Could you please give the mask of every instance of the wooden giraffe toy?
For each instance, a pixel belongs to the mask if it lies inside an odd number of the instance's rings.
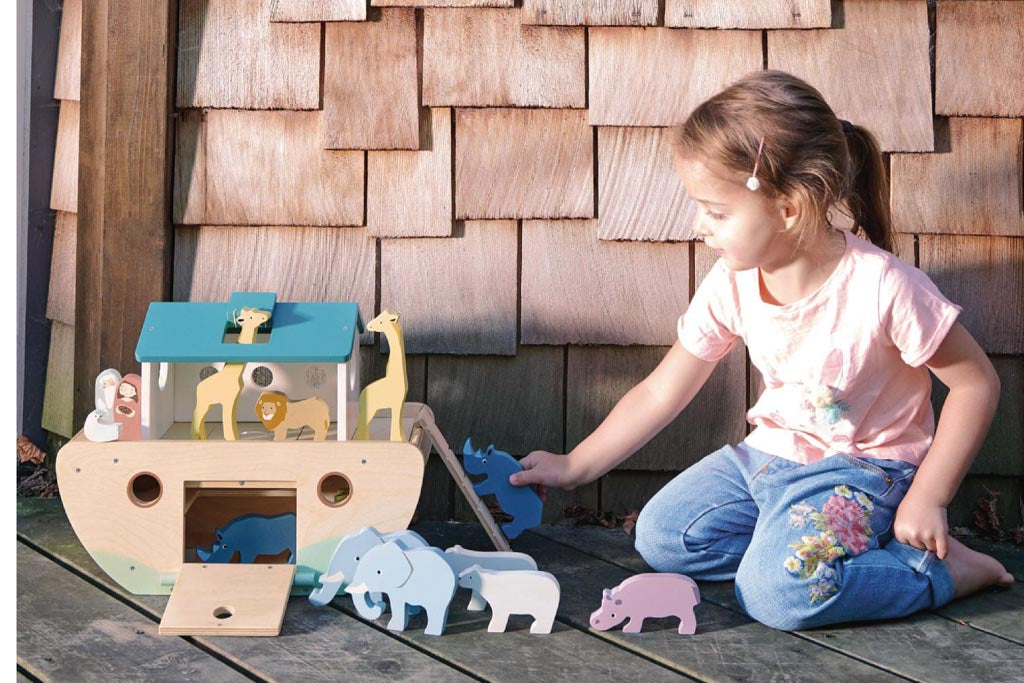
[[[196,405],[190,429],[191,439],[206,439],[205,418],[211,407],[216,404],[222,405],[223,415],[223,431],[225,440],[238,440],[239,436],[236,419],[237,402],[243,386],[242,376],[246,363],[225,363],[222,370],[202,380],[196,388]],[[237,343],[244,344],[254,344],[257,328],[271,318],[271,312],[254,308],[243,308],[235,322],[242,327]]]
[[[389,356],[384,377],[366,386],[360,394],[358,425],[354,436],[355,440],[369,440],[369,424],[375,414],[382,409],[391,409],[391,426],[390,441],[404,441],[401,425],[401,414],[408,388],[403,336],[399,322],[399,314],[385,310],[367,324],[366,331],[384,333],[389,346]]]

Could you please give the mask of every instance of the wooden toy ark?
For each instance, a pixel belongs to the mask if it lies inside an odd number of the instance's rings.
[[[111,405],[107,377],[97,390],[115,413],[121,404],[138,415],[141,440],[90,441],[80,432],[59,452],[56,471],[65,510],[78,537],[100,567],[128,592],[146,594],[172,594],[161,628],[168,633],[273,634],[280,626],[285,600],[273,591],[308,595],[322,574],[328,574],[332,556],[343,538],[371,525],[384,534],[407,529],[419,498],[426,458],[436,448],[498,549],[509,546],[472,488],[425,404],[385,402],[392,415],[359,423],[359,335],[364,327],[356,303],[279,303],[273,293],[235,293],[228,302],[156,302],[149,306],[135,354],[141,365],[141,383],[117,394],[119,403]],[[226,539],[240,522],[258,518],[279,520],[290,527],[259,552],[280,551],[270,563],[228,563],[202,564],[200,550],[218,558],[238,544]],[[396,314],[381,314],[382,329],[391,344],[388,381],[405,386],[401,336]],[[286,417],[276,424],[279,404],[268,410],[267,392],[306,399],[285,405]],[[96,417],[91,432],[117,430]],[[353,441],[358,424],[370,439]],[[229,595],[231,614],[223,612]]]
[[[670,573],[644,573],[628,578],[613,589],[604,589],[601,607],[590,615],[590,624],[595,630],[606,631],[629,618],[622,631],[626,633],[640,633],[645,618],[676,617],[680,619],[678,634],[694,634],[696,630],[694,608],[700,601],[699,589],[694,581],[685,575]]]
[[[502,530],[507,538],[514,539],[524,530],[540,525],[543,503],[532,486],[515,486],[509,483],[509,478],[514,472],[522,471],[522,467],[517,460],[507,453],[494,449],[493,445],[489,445],[486,451],[474,450],[471,445],[471,439],[467,438],[463,451],[463,465],[466,472],[476,475],[487,475],[486,479],[472,485],[478,497],[494,493],[503,512],[513,516],[512,521],[502,525]]]
[[[560,587],[556,578],[548,572],[523,570],[511,571],[497,571],[485,569],[476,564],[458,574],[459,587],[468,588],[483,598],[492,610],[492,618],[488,626],[488,632],[505,632],[510,614],[530,615],[535,618],[529,632],[537,634],[547,634],[551,632],[560,599]]]

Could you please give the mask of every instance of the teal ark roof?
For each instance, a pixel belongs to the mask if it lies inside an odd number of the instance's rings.
[[[154,302],[150,304],[134,355],[139,362],[321,362],[348,363],[359,332],[365,331],[357,304],[353,302],[324,303],[276,302],[276,293],[234,293],[228,303],[182,302]],[[239,345],[232,336],[225,341],[225,334],[236,334],[241,330],[234,320],[244,306],[271,311],[271,320],[259,328],[257,343]]]

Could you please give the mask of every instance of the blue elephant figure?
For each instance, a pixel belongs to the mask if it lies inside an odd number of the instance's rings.
[[[428,622],[424,633],[428,635],[441,635],[444,630],[450,604],[457,588],[457,578],[443,552],[433,547],[405,549],[395,540],[371,549],[359,563],[354,576],[346,591],[356,597],[368,592],[381,592],[387,594],[391,606],[392,616],[387,626],[391,630],[403,631],[407,628],[410,606],[420,606],[426,611]]]
[[[371,549],[392,541],[396,542],[406,550],[417,547],[427,547],[428,543],[416,532],[408,530],[382,534],[371,526],[367,526],[342,538],[335,551],[324,574],[319,577],[320,585],[311,592],[308,601],[317,606],[324,606],[332,600],[343,585],[350,582],[360,561]],[[374,621],[384,613],[386,606],[379,592],[367,592],[360,595],[353,595],[354,605],[361,617]]]
[[[466,472],[476,475],[484,474],[488,477],[482,481],[472,484],[478,496],[494,494],[502,511],[513,516],[513,520],[502,525],[502,531],[508,539],[514,539],[525,530],[540,525],[543,503],[532,486],[516,486],[509,483],[508,479],[513,473],[522,471],[522,467],[517,460],[507,453],[495,449],[491,444],[486,451],[474,450],[471,445],[471,439],[467,438],[463,451],[463,465]]]
[[[277,555],[286,549],[290,551],[289,563],[294,564],[296,560],[296,517],[294,513],[287,513],[273,516],[249,514],[232,519],[223,529],[216,529],[216,540],[209,551],[196,546],[196,552],[201,561],[212,563],[230,563],[236,551],[240,554],[240,563],[252,563],[258,555]]]

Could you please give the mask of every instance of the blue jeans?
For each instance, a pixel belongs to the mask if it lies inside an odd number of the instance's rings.
[[[753,618],[775,629],[794,630],[858,620],[894,618],[946,604],[953,598],[953,583],[947,567],[931,552],[919,550],[893,539],[892,528],[895,514],[916,473],[916,467],[903,461],[862,458],[840,454],[806,465],[763,453],[742,443],[713,452],[672,480],[641,510],[635,529],[637,550],[655,571],[682,573],[698,580],[735,580],[735,592],[740,605]]]

